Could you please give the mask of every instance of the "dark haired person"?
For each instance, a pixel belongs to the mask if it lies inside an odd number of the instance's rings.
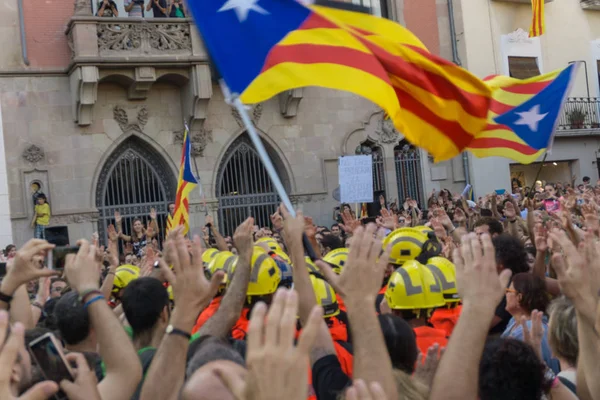
[[[521,324],[522,319],[526,318],[529,329],[531,329],[531,321],[534,310],[545,313],[549,303],[549,296],[546,290],[546,285],[543,279],[528,272],[515,274],[510,285],[506,290],[506,310],[510,313],[512,317],[502,337],[508,337],[520,340],[523,340],[524,336],[523,328]],[[542,320],[542,324],[544,331],[542,342],[542,355],[546,364],[557,374],[560,370],[558,360],[552,358],[552,353],[549,345],[547,336],[548,328],[547,320],[544,316]]]
[[[116,3],[112,0],[100,0],[98,3],[98,10],[96,16],[101,17],[118,17],[118,9]]]

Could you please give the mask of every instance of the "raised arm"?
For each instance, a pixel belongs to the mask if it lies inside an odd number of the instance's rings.
[[[472,233],[463,238],[461,248],[454,251],[453,260],[456,266],[457,280],[463,304],[461,315],[449,341],[436,373],[429,399],[434,400],[453,400],[478,399],[478,387],[479,365],[488,331],[497,305],[503,296],[511,274],[510,270],[504,270],[499,277],[496,271],[495,252],[490,236],[486,234],[482,235],[480,244],[479,238]]]
[[[212,278],[210,282],[205,278],[202,260],[203,247],[198,236],[194,237],[191,258],[180,228],[176,228],[175,232],[171,233],[166,245],[167,261],[174,266],[172,272],[163,261],[160,269],[168,276],[167,280],[172,283],[175,302],[175,307],[171,316],[170,326],[186,333],[191,331],[198,315],[209,303],[216,293],[223,277],[223,272],[217,272]],[[174,400],[179,398],[179,393],[185,377],[186,357],[189,345],[189,339],[180,334],[165,334],[145,378],[141,393],[140,400]]]
[[[252,237],[254,222],[254,218],[247,218],[236,230],[234,237],[234,243],[238,252],[238,257],[236,269],[226,293],[221,302],[218,309],[212,317],[203,325],[199,331],[201,336],[208,335],[222,337],[226,338],[240,316],[245,302],[247,289],[250,278],[251,265],[251,260],[253,252],[253,241]]]
[[[142,377],[142,369],[134,347],[119,321],[107,304],[106,300],[99,290],[99,275],[100,267],[96,253],[96,248],[84,240],[79,241],[80,248],[77,254],[68,256],[65,269],[67,278],[72,288],[78,291],[82,301],[89,314],[91,327],[94,331],[99,345],[99,352],[106,367],[106,376],[98,385],[98,389],[103,400],[129,400],[134,393]]]

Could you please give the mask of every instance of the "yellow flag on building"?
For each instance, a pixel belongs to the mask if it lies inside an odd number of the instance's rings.
[[[545,9],[544,11],[545,4],[545,0],[532,0],[532,21],[529,32],[529,37],[537,37],[543,35],[545,32]]]

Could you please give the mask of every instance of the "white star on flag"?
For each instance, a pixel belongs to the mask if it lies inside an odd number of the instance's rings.
[[[259,0],[229,0],[217,11],[220,12],[226,11],[234,9],[240,22],[242,22],[246,20],[250,11],[254,11],[267,16],[269,12],[257,4]]]
[[[532,132],[537,132],[539,122],[543,120],[549,113],[540,114],[540,105],[534,105],[529,111],[523,112],[516,112],[516,114],[520,116],[520,119],[513,124],[518,125],[527,125]]]

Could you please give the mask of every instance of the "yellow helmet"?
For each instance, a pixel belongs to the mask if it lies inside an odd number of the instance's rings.
[[[311,259],[309,256],[306,256],[305,259],[305,263],[308,270],[310,274],[315,274],[322,275],[320,270],[316,265]]]
[[[281,251],[274,251],[276,255],[289,265],[293,264],[292,263],[290,258],[285,252]]]
[[[391,250],[389,263],[397,265],[401,265],[410,260],[418,260],[424,262],[429,258],[440,254],[441,250],[441,246],[433,233],[425,233],[418,229],[414,228],[400,228],[388,234],[383,243],[384,250],[391,245]],[[422,257],[426,257],[424,261]]]
[[[347,261],[349,249],[345,248],[339,248],[329,252],[328,254],[323,257],[323,260],[331,265],[335,273],[339,275],[342,271]]]
[[[416,229],[423,233],[427,235],[430,233],[434,233],[434,230],[431,228],[427,226],[421,225],[417,226],[415,226],[414,229]]]
[[[219,253],[219,250],[218,250],[214,248],[207,248],[202,254],[202,262],[207,266],[212,259]]]
[[[281,280],[282,275],[281,271],[273,258],[267,253],[261,249],[254,248],[251,263],[251,273],[247,291],[247,296],[261,296],[275,293]]]
[[[445,305],[440,283],[432,272],[427,268],[415,260],[409,260],[401,267],[395,270],[391,276],[385,293],[385,297],[391,309],[400,310],[414,310],[417,315],[420,315],[421,310],[427,310]]]
[[[317,303],[323,308],[323,314],[324,318],[336,316],[340,313],[336,294],[331,285],[324,280],[317,277],[313,275],[310,275],[311,282],[315,293]]]
[[[256,244],[261,243],[266,243],[271,250],[271,251],[278,252],[282,252],[283,254],[283,251],[281,247],[277,241],[271,237],[262,237],[255,242]]]
[[[208,264],[207,269],[210,275],[211,276],[215,274],[216,272],[221,270],[225,272],[225,276],[220,286],[223,287],[229,282],[230,277],[234,270],[234,265],[237,261],[237,257],[232,253],[228,251],[223,251],[217,253]]]
[[[124,288],[132,281],[139,278],[140,270],[137,266],[129,264],[124,265],[120,266],[115,270],[115,275],[113,284],[113,288],[112,292],[115,293]]]
[[[440,282],[444,298],[446,303],[456,303],[460,301],[460,298],[457,290],[455,265],[447,259],[442,257],[433,257],[428,260],[426,267],[430,269],[433,274],[437,277]]]

